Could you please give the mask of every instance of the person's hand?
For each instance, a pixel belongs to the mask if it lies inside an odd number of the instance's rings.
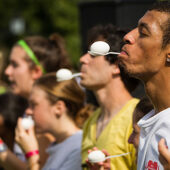
[[[164,170],[170,170],[170,152],[167,147],[165,143],[165,139],[162,138],[159,142],[158,147],[158,149],[160,154],[159,155],[159,159],[162,164],[164,168]]]
[[[91,170],[110,170],[111,169],[110,164],[110,159],[106,159],[104,162],[92,163],[90,163],[87,159],[86,162],[87,164],[90,169]],[[103,148],[102,152],[106,155],[104,156],[109,156],[109,153],[105,150]],[[95,147],[91,150],[88,150],[88,154],[89,153],[95,150],[99,150]]]
[[[0,148],[1,146],[0,153],[0,164],[2,164],[6,158],[7,156],[8,148],[6,144],[4,142],[0,136]]]
[[[22,126],[22,118],[19,118],[17,124],[17,126],[15,130],[15,139],[16,141],[21,147],[25,153],[36,150],[38,150],[39,146],[38,148],[38,144],[35,134],[34,127],[31,127],[27,130],[25,130]]]

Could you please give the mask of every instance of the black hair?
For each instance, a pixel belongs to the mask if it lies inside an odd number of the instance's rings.
[[[21,117],[24,113],[25,109],[28,107],[28,103],[26,99],[20,96],[14,94],[10,92],[6,92],[6,93],[0,95],[0,114],[3,118],[4,122],[4,125],[6,128],[14,130],[16,126],[18,117]]]
[[[170,2],[168,1],[158,1],[160,2],[156,2],[148,9],[151,10],[156,10],[157,11],[170,13]]]
[[[170,45],[170,2],[168,1],[159,1],[161,2],[157,2],[152,5],[149,9],[149,11],[155,10],[155,11],[167,13],[169,16],[168,18],[161,26],[163,33],[162,42],[162,46],[163,50],[169,43]]]
[[[133,113],[133,117],[135,117],[134,121],[137,123],[138,121],[152,110],[154,109],[154,107],[150,99],[146,96],[142,98],[136,106],[135,109]]]

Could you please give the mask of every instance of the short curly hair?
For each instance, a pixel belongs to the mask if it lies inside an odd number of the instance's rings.
[[[162,42],[162,46],[163,50],[169,43],[170,45],[170,2],[168,1],[162,1],[154,3],[152,7],[148,10],[150,11],[154,10],[160,12],[167,13],[168,17],[169,16],[167,20],[161,25],[161,28],[163,32]]]

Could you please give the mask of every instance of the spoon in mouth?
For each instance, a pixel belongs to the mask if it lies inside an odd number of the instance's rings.
[[[97,41],[93,43],[90,47],[90,51],[88,51],[88,53],[94,56],[96,56],[103,55],[103,56],[111,54],[112,55],[117,55],[121,54],[118,52],[114,52],[110,51],[110,47],[109,44],[103,41]]]
[[[89,153],[88,158],[89,162],[93,163],[102,162],[106,160],[107,159],[118,157],[125,156],[129,154],[130,154],[130,152],[121,154],[108,156],[106,157],[104,153],[102,151],[98,150],[94,151],[93,151]]]
[[[74,74],[68,69],[62,68],[64,69],[59,69],[56,74],[56,77],[58,82],[66,80],[69,80],[76,77],[81,76],[81,73],[74,73]]]

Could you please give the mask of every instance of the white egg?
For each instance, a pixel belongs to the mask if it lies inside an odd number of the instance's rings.
[[[93,163],[97,162],[101,162],[105,160],[105,155],[102,151],[98,150],[94,151],[93,151],[88,154],[88,158],[89,162]]]
[[[58,81],[60,81],[72,79],[72,72],[68,69],[61,69],[59,70],[58,70],[56,74],[57,80]]]
[[[30,117],[24,117],[22,120],[22,125],[25,130],[27,130],[31,127],[34,126],[34,120]]]
[[[104,55],[108,53],[110,49],[110,46],[108,45],[109,44],[103,41],[97,41],[93,43],[90,48],[90,52],[96,54],[94,53],[99,54],[103,54]]]

